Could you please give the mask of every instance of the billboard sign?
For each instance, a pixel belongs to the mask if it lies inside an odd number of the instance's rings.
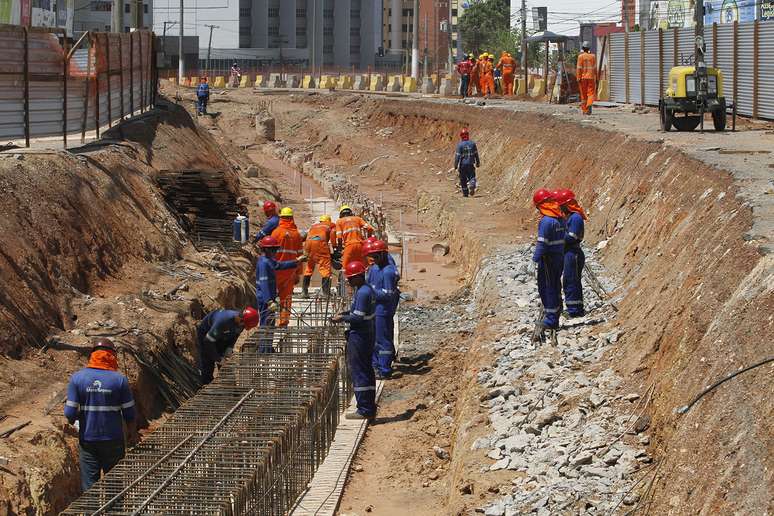
[[[693,6],[692,0],[655,0],[650,2],[648,20],[647,26],[650,30],[679,28],[690,27],[694,25]]]
[[[720,24],[737,22],[749,22],[755,20],[756,8],[755,2],[747,0],[704,0],[705,15],[704,20],[705,25],[710,25],[714,23]]]
[[[763,21],[767,21],[774,20],[774,0],[764,0],[760,2],[760,6],[759,19]]]
[[[542,32],[547,30],[547,7],[532,7],[533,30],[537,32]]]

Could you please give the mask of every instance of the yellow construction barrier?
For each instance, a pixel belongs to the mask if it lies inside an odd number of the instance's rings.
[[[302,82],[302,86],[301,87],[305,89],[309,89],[314,87],[314,78],[310,75],[305,75]]]
[[[264,76],[262,75],[257,75],[254,83],[254,87],[263,87],[264,80]]]
[[[539,97],[544,95],[544,84],[545,84],[543,79],[535,79],[533,87],[531,91],[531,97]]]
[[[597,87],[597,99],[603,101],[609,101],[610,97],[609,92],[609,85],[607,80],[599,80]]]
[[[403,92],[408,93],[415,93],[417,90],[417,79],[413,77],[406,77],[403,82]]]
[[[179,85],[182,86],[188,86],[188,78],[186,77],[181,77]]]
[[[216,76],[213,85],[214,88],[225,88],[226,84],[225,83],[225,77],[223,76]]]
[[[348,75],[341,75],[338,80],[337,89],[352,89],[353,85],[353,81],[352,76]]]
[[[195,87],[198,85],[199,81],[199,77],[191,76],[193,77],[189,77],[189,80],[187,85],[191,87]]]
[[[401,76],[397,75],[393,75],[389,77],[387,85],[387,91],[392,92],[397,92],[401,90]]]
[[[516,82],[516,88],[515,93],[517,96],[524,95],[526,91],[525,86],[525,82],[523,78],[522,79],[518,79]]]
[[[239,86],[241,88],[245,88],[248,86],[249,76],[245,74],[246,75],[242,75]]]
[[[381,91],[384,89],[383,76],[374,74],[371,77],[369,88],[370,91]]]
[[[336,82],[334,77],[326,75],[321,75],[320,82],[318,86],[319,89],[330,89],[336,87]]]
[[[176,84],[177,80],[176,78],[172,77],[168,79],[169,83],[172,84]]]

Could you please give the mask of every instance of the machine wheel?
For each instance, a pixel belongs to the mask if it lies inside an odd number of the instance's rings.
[[[715,131],[724,131],[726,126],[727,116],[724,108],[713,110],[712,115],[713,123]]]
[[[662,131],[668,132],[671,130],[674,116],[672,111],[667,108],[663,102],[660,105],[660,123]]]
[[[687,115],[682,117],[673,117],[672,122],[673,126],[679,131],[692,131],[698,127],[701,121],[700,117],[695,115],[691,116]]]

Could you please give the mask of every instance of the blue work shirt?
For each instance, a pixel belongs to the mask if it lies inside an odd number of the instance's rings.
[[[557,255],[562,256],[564,252],[565,238],[565,226],[563,220],[554,217],[543,215],[540,220],[538,228],[538,234],[536,247],[533,256],[533,261],[538,262],[545,255]]]
[[[578,247],[583,240],[584,236],[584,220],[581,214],[575,212],[571,212],[567,219],[566,224],[567,228],[565,240],[565,244],[567,248],[571,248]]]
[[[228,348],[233,347],[244,328],[235,321],[236,317],[241,315],[240,311],[224,309],[219,309],[208,313],[201,322],[198,328],[199,335],[203,337],[205,341],[215,344],[217,351],[221,354]]]
[[[84,442],[124,440],[122,420],[131,421],[135,419],[135,403],[126,376],[116,371],[86,367],[73,374],[68,385],[64,414],[71,424],[77,419],[79,423],[79,439]]]
[[[278,261],[263,255],[258,258],[256,269],[256,281],[257,301],[267,303],[277,298],[276,277],[275,270],[283,270],[292,269],[298,266],[298,262],[294,260],[284,261]]]
[[[393,315],[397,305],[396,299],[399,294],[398,287],[398,276],[396,267],[388,263],[382,267],[375,264],[369,271],[369,277],[368,282],[374,290],[376,303],[376,316]]]
[[[455,162],[454,169],[465,166],[471,166],[475,165],[476,167],[480,166],[480,162],[476,144],[470,140],[462,140],[457,145],[455,155]]]
[[[209,84],[207,83],[200,83],[197,87],[197,96],[200,97],[209,97]]]
[[[280,219],[277,215],[268,218],[261,229],[258,232],[255,237],[256,241],[271,235],[274,230],[278,227]]]
[[[376,297],[373,288],[367,284],[363,284],[354,294],[350,312],[343,317],[344,321],[350,324],[351,331],[364,335],[370,335],[374,330],[374,321],[376,306]]]

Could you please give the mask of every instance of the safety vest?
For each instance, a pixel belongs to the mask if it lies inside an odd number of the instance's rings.
[[[583,52],[578,56],[577,60],[576,73],[577,79],[596,79],[596,58],[594,54]]]
[[[330,236],[331,228],[329,224],[325,223],[314,223],[310,228],[307,234],[307,240],[314,240],[321,241],[325,243],[328,243]]]
[[[281,219],[279,226],[273,231],[271,236],[278,240],[280,246],[275,257],[276,261],[285,261],[296,260],[302,253],[302,240],[300,235],[293,222],[287,223]]]
[[[364,241],[362,233],[363,228],[372,228],[361,217],[355,216],[347,216],[339,219],[336,224],[336,235],[337,239],[343,241],[345,246]]]

